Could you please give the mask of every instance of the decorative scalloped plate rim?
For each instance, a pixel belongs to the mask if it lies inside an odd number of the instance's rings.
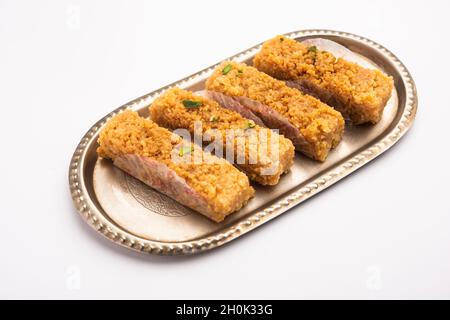
[[[169,244],[164,242],[152,241],[138,237],[119,228],[101,214],[89,197],[84,184],[84,179],[82,174],[84,157],[89,142],[107,121],[114,115],[127,108],[132,108],[140,102],[156,97],[169,88],[175,86],[185,87],[206,73],[211,72],[218,64],[214,65],[195,74],[136,99],[118,108],[97,122],[84,136],[78,145],[71,160],[69,171],[69,182],[72,199],[77,210],[83,219],[98,232],[115,243],[140,252],[164,255],[192,254],[218,247],[233,240],[265,223],[323,190],[361,167],[378,156],[396,143],[407,131],[413,123],[417,109],[418,102],[415,84],[409,72],[400,60],[386,48],[366,38],[349,33],[329,30],[303,30],[284,34],[288,37],[294,38],[312,36],[337,36],[360,42],[376,50],[391,62],[398,72],[406,88],[405,107],[399,121],[382,140],[341,164],[328,170],[318,178],[264,209],[253,214],[239,223],[220,231],[204,239]],[[261,43],[251,48],[229,58],[230,59],[237,59],[254,54],[259,50]]]

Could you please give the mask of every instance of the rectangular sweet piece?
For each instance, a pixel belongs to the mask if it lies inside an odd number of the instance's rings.
[[[239,111],[244,110],[261,120],[267,127],[280,130],[281,134],[292,141],[296,149],[308,156],[319,161],[324,161],[327,157],[330,150],[340,142],[344,128],[344,120],[340,113],[313,97],[303,94],[299,90],[288,87],[284,82],[273,78],[255,68],[239,63],[225,61],[218,67],[207,81],[206,86],[208,96],[217,101],[221,106]],[[245,113],[240,113],[245,117]]]
[[[127,110],[110,119],[101,132],[98,141],[99,145],[97,152],[101,157],[112,159],[115,165],[155,189],[167,195],[180,203],[201,213],[207,217],[217,222],[221,221],[228,215],[240,209],[254,195],[254,190],[250,185],[247,176],[226,161],[204,152],[201,148],[161,127],[150,120],[142,118],[135,112]]]
[[[320,50],[315,46],[309,46],[292,39],[282,36],[278,36],[262,44],[262,48],[253,61],[254,66],[259,70],[271,76],[281,80],[287,81],[289,85],[300,89],[304,92],[313,95],[342,113],[344,117],[348,119],[354,124],[370,123],[375,124],[380,121],[385,106],[391,95],[393,87],[393,79],[379,70],[365,68],[355,63],[347,61],[342,58],[336,58],[332,53]]]
[[[249,178],[263,185],[274,185],[278,183],[281,175],[289,170],[293,163],[293,159],[295,154],[294,147],[291,141],[267,128],[262,127],[251,120],[246,119],[237,112],[222,108],[217,102],[178,88],[173,88],[166,92],[152,103],[150,110],[152,120],[161,126],[171,129],[185,128],[192,134],[207,140],[205,144],[210,144],[218,139],[223,156],[228,158],[247,174]],[[227,153],[227,147],[233,150],[231,159]]]

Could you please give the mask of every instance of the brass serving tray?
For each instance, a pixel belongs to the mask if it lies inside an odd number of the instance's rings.
[[[263,187],[255,185],[256,195],[245,207],[219,224],[210,221],[199,214],[195,213],[147,186],[113,166],[110,161],[99,159],[96,153],[98,133],[109,118],[124,109],[129,108],[139,111],[141,115],[148,116],[147,108],[155,98],[169,87],[176,86],[197,92],[204,88],[204,83],[216,66],[212,66],[186,78],[134,100],[118,108],[97,122],[85,135],[77,147],[70,164],[69,175],[70,189],[74,203],[82,218],[98,232],[118,244],[144,253],[172,255],[181,254],[191,254],[215,248],[233,240],[269,221],[316,194],[363,166],[395,144],[411,126],[417,110],[417,97],[415,85],[405,66],[388,50],[375,42],[359,36],[342,32],[323,30],[305,30],[285,34],[299,40],[316,37],[327,38],[343,45],[394,77],[395,89],[383,115],[382,121],[374,126],[347,126],[343,140],[324,163],[313,161],[297,153],[294,165],[291,172],[282,177],[281,181],[276,187]],[[240,62],[250,62],[261,46],[257,45],[230,58]]]

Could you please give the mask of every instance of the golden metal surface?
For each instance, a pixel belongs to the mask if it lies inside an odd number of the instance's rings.
[[[126,108],[131,108],[140,112],[141,116],[148,116],[147,106],[168,87],[177,86],[194,91],[203,90],[205,81],[213,71],[215,65],[184,79],[134,100],[110,113],[98,122],[88,131],[79,144],[72,158],[69,171],[69,180],[72,197],[75,205],[82,218],[97,231],[116,243],[138,251],[156,254],[191,254],[217,247],[231,241],[265,223],[323,190],[369,162],[395,144],[411,126],[417,109],[417,97],[415,85],[407,69],[393,54],[383,47],[365,38],[347,33],[323,30],[304,30],[285,35],[299,40],[314,37],[326,38],[340,43],[394,77],[395,83],[395,90],[384,112],[382,121],[374,126],[347,126],[343,140],[324,163],[315,162],[297,153],[294,166],[289,174],[283,176],[280,183],[274,187],[262,187],[255,185],[256,195],[245,208],[227,218],[224,222],[217,224],[188,209],[124,173],[112,165],[110,161],[99,159],[96,154],[98,132],[110,117]],[[261,46],[259,45],[230,58],[240,62],[250,62]]]

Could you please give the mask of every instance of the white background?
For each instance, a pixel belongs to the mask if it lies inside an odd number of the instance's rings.
[[[450,126],[449,83],[449,1],[298,1],[8,1],[0,0],[0,131],[1,141],[0,224],[0,298],[412,298],[450,298],[450,277],[449,130]],[[309,28],[325,28],[352,32],[375,40],[391,50],[407,65],[416,81],[420,100],[418,115],[412,130],[390,151],[348,178],[267,225],[222,248],[194,257],[163,257],[142,255],[117,246],[98,235],[80,219],[72,205],[67,178],[69,161],[77,143],[94,122],[125,102],[186,76],[280,33]]]

